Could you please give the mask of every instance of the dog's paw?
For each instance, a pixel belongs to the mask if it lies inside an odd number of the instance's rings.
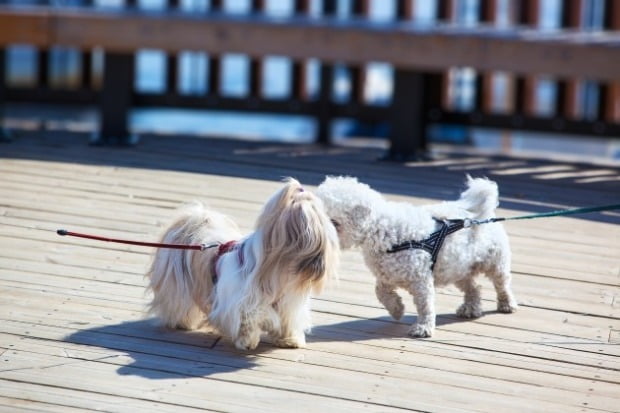
[[[284,338],[280,338],[274,339],[273,344],[278,347],[285,348],[302,348],[306,346],[305,338],[291,337]]]
[[[235,347],[240,350],[254,350],[258,345],[260,341],[260,335],[253,336],[249,336],[243,335],[245,336],[240,336],[235,339],[234,342]]]
[[[517,302],[506,301],[504,302],[498,302],[497,307],[497,311],[501,313],[512,313],[517,311],[518,307]]]
[[[412,326],[408,332],[408,335],[415,338],[423,338],[432,337],[434,328],[431,326],[424,324],[417,324]]]
[[[469,319],[478,318],[482,316],[482,310],[478,304],[467,303],[463,303],[456,311],[456,315],[461,318]]]

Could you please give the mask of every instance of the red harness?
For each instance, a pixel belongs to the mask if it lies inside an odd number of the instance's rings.
[[[238,259],[241,266],[244,262],[243,255],[243,243],[239,244],[236,240],[232,240],[225,243],[219,245],[213,266],[213,270],[212,281],[214,285],[217,283],[219,276],[217,272],[217,264],[220,258],[224,255],[236,249],[237,249],[238,253]]]

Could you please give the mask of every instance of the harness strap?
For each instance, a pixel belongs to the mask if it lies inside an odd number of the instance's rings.
[[[243,265],[244,260],[242,247],[243,243],[239,244],[237,241],[233,240],[219,245],[215,259],[213,265],[212,277],[212,281],[214,285],[217,283],[219,276],[217,272],[217,264],[220,258],[225,254],[237,249],[238,253],[238,260],[241,265]]]
[[[440,228],[436,231],[430,234],[427,238],[420,241],[411,240],[392,246],[386,253],[394,253],[409,249],[422,249],[431,254],[431,270],[433,270],[438,254],[447,236],[465,227],[466,224],[464,219],[440,220],[433,218],[440,224]]]

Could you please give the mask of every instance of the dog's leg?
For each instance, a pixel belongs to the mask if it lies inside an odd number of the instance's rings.
[[[288,301],[281,306],[279,315],[280,321],[280,325],[278,330],[270,333],[274,340],[274,345],[284,348],[302,348],[306,346],[305,331],[310,329],[311,325],[310,307],[309,298],[305,296],[303,300],[296,300]]]
[[[464,293],[464,303],[457,309],[456,313],[458,317],[470,319],[482,316],[480,290],[480,286],[476,284],[472,275],[471,275],[455,283],[458,288]]]
[[[160,294],[156,294],[153,299],[149,312],[157,317],[157,323],[169,328],[191,330],[199,326],[204,320],[204,313],[190,300],[184,301],[178,300],[178,302],[168,300]]]
[[[400,320],[404,313],[404,306],[401,298],[396,292],[394,286],[388,284],[381,281],[377,278],[375,289],[376,296],[388,311],[391,316],[396,320]]]
[[[289,327],[275,327],[272,325],[264,325],[263,329],[268,333],[272,340],[273,345],[283,348],[302,348],[306,346],[305,333],[302,329],[295,330]]]
[[[518,308],[518,304],[511,290],[511,272],[507,269],[499,269],[495,272],[491,272],[487,274],[494,284],[497,296],[497,311],[503,313],[514,313]]]
[[[421,280],[414,281],[409,291],[413,296],[414,301],[417,311],[417,322],[409,329],[408,334],[413,337],[432,337],[435,326],[435,308],[434,304],[435,298],[435,291],[433,277],[429,276]]]
[[[253,317],[246,313],[242,313],[240,327],[237,336],[233,340],[236,348],[242,350],[252,350],[256,348],[260,341],[260,335],[261,331],[254,317]]]
[[[305,339],[305,335],[303,331],[299,332],[292,332],[281,336],[274,339],[274,345],[283,348],[301,348],[305,347],[306,343]]]

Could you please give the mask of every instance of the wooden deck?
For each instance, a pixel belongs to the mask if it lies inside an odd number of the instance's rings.
[[[137,148],[87,147],[85,137],[62,132],[24,132],[15,142],[0,147],[0,411],[210,411],[243,412],[443,411],[525,412],[620,411],[620,213],[609,213],[506,223],[513,247],[514,289],[521,307],[515,315],[496,314],[492,287],[484,280],[484,317],[474,321],[460,321],[453,314],[461,299],[455,288],[441,289],[437,295],[438,327],[434,338],[417,340],[406,337],[407,326],[414,320],[413,303],[406,297],[407,313],[401,322],[392,321],[374,296],[373,279],[355,250],[344,255],[339,280],[313,301],[315,328],[306,349],[284,350],[261,344],[257,352],[237,352],[227,339],[200,332],[169,331],[157,328],[145,317],[145,273],[151,249],[57,237],[57,228],[152,241],[175,208],[185,201],[198,198],[233,216],[245,230],[249,230],[264,200],[277,188],[280,177],[292,175],[312,188],[328,174],[353,174],[393,198],[419,204],[457,197],[466,174],[485,175],[499,182],[502,199],[499,215],[507,216],[566,207],[620,203],[620,167],[478,154],[461,154],[451,148],[440,148],[436,161],[407,165],[376,162],[381,150],[337,147],[329,148],[177,137],[144,137]]]

